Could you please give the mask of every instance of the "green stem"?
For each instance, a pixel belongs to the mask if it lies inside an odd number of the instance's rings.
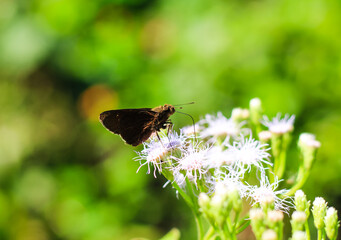
[[[232,228],[230,228],[230,224],[229,217],[224,225],[223,224],[222,230],[224,238],[222,239],[234,239],[230,229]]]
[[[215,234],[215,230],[214,227],[211,226],[208,230],[204,237],[203,236],[203,240],[208,240],[212,238]]]
[[[198,240],[204,239],[203,238],[203,234],[204,232],[202,222],[200,216],[200,214],[196,213],[197,212],[193,210],[193,211],[195,217],[197,228],[197,232]]]
[[[194,205],[191,198],[180,188],[176,182],[173,182],[172,185],[178,192],[183,198],[189,207],[192,209],[194,208]]]
[[[280,179],[281,179],[284,173],[286,164],[286,151],[284,150],[282,150],[280,155],[279,156],[278,163],[278,167],[276,172],[275,173],[279,180]]]
[[[237,226],[240,213],[240,211],[239,211],[237,212],[236,213],[234,218],[234,222],[232,228],[232,233],[235,234],[235,231]]]
[[[307,220],[305,223],[306,240],[310,240],[311,239],[309,225]]]
[[[319,228],[318,231],[318,240],[322,240],[322,232]]]
[[[237,230],[236,233],[237,234],[241,233],[243,231],[250,225],[250,220],[246,220],[241,224],[239,225]]]
[[[291,188],[287,194],[285,195],[290,196],[294,195],[297,190],[301,189],[304,184],[306,181],[309,175],[309,171],[307,170],[300,176],[302,177],[298,176],[298,178],[296,184],[293,186]]]

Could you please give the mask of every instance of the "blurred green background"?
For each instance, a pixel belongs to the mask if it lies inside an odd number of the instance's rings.
[[[294,146],[299,132],[305,131],[315,133],[322,144],[315,167],[304,189],[310,199],[323,195],[328,203],[341,210],[341,146],[341,2],[337,0],[232,0],[228,1],[188,0],[157,1],[137,0],[0,0],[0,239],[27,240],[70,239],[98,240],[144,238],[157,239],[174,227],[180,228],[183,239],[194,239],[196,235],[193,219],[190,211],[170,187],[162,188],[165,178],[145,174],[146,167],[136,174],[139,163],[133,160],[140,147],[134,148],[124,144],[120,138],[107,132],[97,120],[99,113],[107,109],[124,108],[153,107],[164,104],[178,104],[195,101],[194,105],[185,106],[184,111],[198,120],[207,113],[222,111],[227,117],[233,107],[247,107],[250,98],[261,97],[266,114],[273,116],[278,112],[296,114]],[[190,118],[176,113],[172,118],[176,128],[191,124]],[[295,170],[297,151],[294,147],[288,166]]]

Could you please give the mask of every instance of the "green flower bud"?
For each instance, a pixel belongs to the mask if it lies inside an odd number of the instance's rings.
[[[315,227],[319,230],[323,229],[324,225],[324,220],[326,213],[327,204],[323,198],[322,197],[318,197],[314,199],[312,211],[314,219],[314,223]]]
[[[279,233],[283,231],[283,225],[284,227],[283,220],[284,216],[282,211],[274,210],[267,212],[267,226],[271,229],[275,231],[277,233]],[[277,236],[275,237],[280,237],[278,236]]]
[[[277,226],[279,222],[282,222],[284,217],[283,212],[276,210],[271,210],[273,211],[269,211],[267,217],[270,227],[272,227]]]
[[[215,193],[211,200],[210,205],[210,212],[214,217],[216,221],[219,225],[222,225],[226,220],[228,216],[231,209],[231,203],[230,205],[231,200],[229,198],[228,190],[224,184],[220,183],[218,183],[215,188]]]
[[[335,208],[331,207],[329,207],[326,213],[325,220],[324,219],[326,233],[329,239],[336,239],[337,237],[338,229],[340,225],[340,223],[338,220],[337,210]]]
[[[254,98],[252,99],[251,99],[249,104],[250,110],[250,117],[251,121],[254,125],[258,125],[260,124],[260,120],[262,116],[263,111],[262,109],[261,100],[258,98]]]
[[[229,193],[230,199],[232,203],[232,207],[235,212],[240,212],[242,208],[242,200],[237,189],[232,187],[231,188],[229,191]]]
[[[292,227],[292,231],[293,233],[297,231],[302,231],[304,227],[304,225],[307,219],[307,216],[305,212],[303,211],[295,211],[294,213],[293,211],[291,223]]]
[[[308,133],[302,133],[299,138],[298,142],[298,146],[302,154],[304,163],[304,168],[308,170],[310,169],[314,162],[316,158],[316,153],[318,148],[320,148],[321,144],[319,141],[315,140],[315,135]]]
[[[272,133],[269,131],[262,131],[258,133],[258,137],[261,143],[264,144],[268,144],[270,141],[272,137]]]
[[[238,108],[234,108],[232,111],[231,118],[236,122],[241,122],[248,119],[250,115],[249,110],[247,109]]]
[[[299,211],[304,211],[306,214],[307,218],[309,217],[310,213],[309,208],[310,210],[310,201],[307,201],[307,200],[306,196],[302,190],[297,190],[299,191],[296,191],[294,200],[295,202],[296,210]]]
[[[202,212],[207,212],[209,210],[210,200],[210,199],[206,193],[201,192],[199,195],[198,202]]]
[[[262,238],[260,239],[265,240],[277,240],[278,238],[277,234],[274,230],[270,229],[267,229],[269,230],[264,231],[262,235]]]
[[[306,240],[306,233],[303,231],[297,231],[295,232],[294,232],[292,236],[292,240]]]
[[[259,208],[254,208],[250,210],[250,216],[252,229],[257,239],[260,239],[262,235],[265,230],[265,225],[264,220],[265,216],[263,211]]]

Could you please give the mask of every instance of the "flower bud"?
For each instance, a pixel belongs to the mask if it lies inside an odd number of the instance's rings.
[[[241,122],[249,118],[250,114],[248,109],[236,108],[235,107],[232,111],[231,117],[232,119],[233,120],[237,122]]]
[[[323,198],[322,197],[318,197],[314,199],[312,211],[313,214],[315,227],[319,230],[323,229],[324,225],[324,220],[326,213],[327,204]]]
[[[297,190],[299,191],[296,191],[294,200],[295,202],[296,210],[299,211],[304,211],[306,214],[307,218],[309,217],[310,213],[309,209],[311,204],[309,200],[308,202],[306,196],[302,190]]]
[[[338,229],[340,225],[340,223],[338,220],[337,211],[335,208],[331,207],[329,207],[326,213],[325,220],[324,219],[326,233],[329,239],[336,239],[337,237]]]
[[[298,142],[298,146],[302,154],[304,163],[304,168],[309,170],[313,164],[315,160],[316,156],[317,149],[320,148],[321,144],[319,141],[315,140],[315,135],[308,133],[302,133],[299,138]]]
[[[292,227],[292,231],[293,233],[297,231],[302,231],[305,223],[307,219],[306,213],[303,211],[295,211],[294,213],[293,211],[291,223]]]
[[[265,226],[264,219],[265,216],[263,211],[259,208],[254,208],[250,210],[250,216],[252,229],[257,239],[260,239],[262,235],[265,230]]]
[[[273,211],[269,211],[268,214],[268,219],[271,223],[272,222],[276,223],[282,221],[284,217],[283,212],[276,210],[271,210]]]
[[[283,225],[283,219],[284,217],[283,212],[277,210],[273,210],[268,212],[267,217],[268,226],[272,229],[282,229]]]
[[[295,232],[294,232],[292,236],[292,240],[306,240],[306,233],[303,231],[297,231]]]
[[[199,195],[198,202],[202,212],[207,212],[209,208],[210,203],[210,199],[206,193],[201,192]]]
[[[262,235],[262,238],[260,239],[265,240],[277,240],[278,238],[277,234],[274,230],[270,229],[267,229],[269,230],[264,231]]]
[[[232,204],[232,207],[235,212],[240,212],[242,208],[242,200],[240,196],[237,188],[233,187],[231,187],[231,189],[229,191],[229,196],[231,200]]]
[[[272,133],[269,131],[262,131],[258,133],[258,135],[259,139],[262,144],[267,143],[269,143],[272,137]]]
[[[257,126],[258,125],[260,124],[260,120],[262,115],[263,110],[262,109],[261,100],[258,98],[254,98],[252,99],[251,99],[249,104],[250,110],[250,119],[253,124]]]

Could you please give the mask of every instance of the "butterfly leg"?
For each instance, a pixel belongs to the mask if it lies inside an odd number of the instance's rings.
[[[167,129],[167,137],[172,129],[173,131],[173,123],[171,121],[167,121],[166,123]]]
[[[157,131],[155,132],[158,139],[163,147],[165,148],[165,147]]]

